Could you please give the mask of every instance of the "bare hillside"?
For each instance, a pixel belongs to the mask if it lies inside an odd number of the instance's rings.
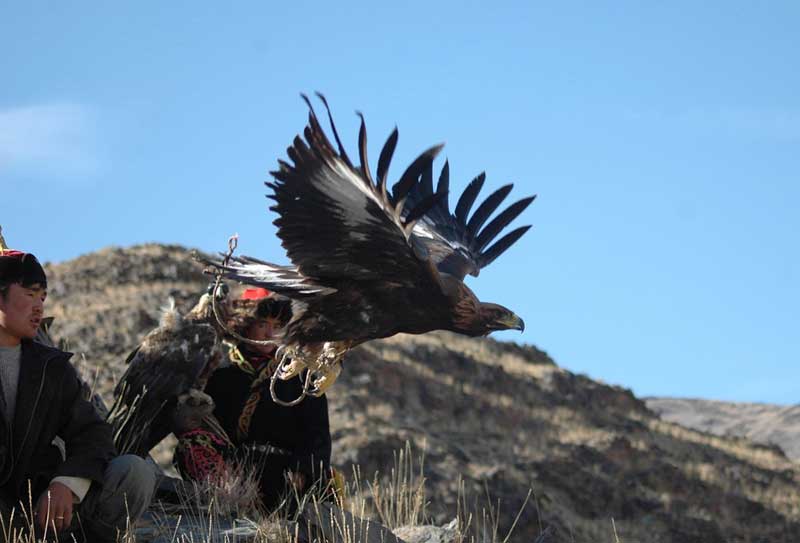
[[[800,405],[784,406],[759,403],[727,402],[699,399],[677,398],[654,398],[646,398],[647,406],[661,415],[663,419],[712,434],[744,437],[756,442],[780,447],[792,460],[800,461]]]
[[[329,393],[335,464],[346,472],[356,463],[367,478],[375,471],[388,472],[394,452],[407,441],[425,452],[425,470],[433,520],[442,523],[454,518],[460,477],[471,497],[489,493],[501,502],[501,533],[510,526],[529,489],[535,491],[535,504],[525,508],[512,540],[531,541],[543,525],[554,525],[558,541],[613,541],[612,518],[620,541],[663,542],[800,542],[800,469],[776,448],[757,445],[740,438],[717,437],[663,420],[626,389],[602,384],[559,367],[537,347],[436,333],[417,337],[401,336],[365,345],[349,354],[340,380]],[[127,353],[155,323],[159,308],[170,294],[186,307],[205,289],[207,281],[182,247],[148,245],[122,249],[106,249],[68,262],[48,266],[52,286],[48,312],[57,317],[56,336],[69,337],[74,351],[86,353],[89,368],[99,368],[101,389],[108,393]]]

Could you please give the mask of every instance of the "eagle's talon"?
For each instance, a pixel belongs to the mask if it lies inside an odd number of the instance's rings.
[[[307,366],[305,358],[299,350],[292,347],[280,346],[275,355],[279,362],[275,371],[277,378],[284,381],[289,380],[301,373]]]
[[[293,378],[302,372],[302,370],[306,368],[306,364],[298,358],[293,358],[286,361],[282,361],[277,368],[278,379],[285,381]]]
[[[321,375],[315,374],[310,390],[306,393],[310,396],[318,397],[323,395],[335,382],[341,372],[341,364],[335,363],[320,371]]]

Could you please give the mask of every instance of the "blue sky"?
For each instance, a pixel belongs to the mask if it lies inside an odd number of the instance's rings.
[[[453,189],[460,190],[476,174],[486,169],[488,189],[515,182],[513,196],[540,195],[517,223],[535,226],[520,242],[468,284],[484,299],[509,305],[526,320],[526,332],[497,337],[536,344],[568,369],[632,388],[637,395],[693,396],[746,401],[797,403],[800,378],[800,261],[797,238],[800,227],[800,79],[798,67],[800,6],[793,2],[552,3],[444,2],[236,3],[230,6],[198,2],[74,3],[7,3],[0,7],[0,221],[10,244],[59,262],[107,246],[157,241],[221,251],[230,233],[240,233],[240,252],[283,263],[286,259],[274,233],[262,183],[307,119],[299,92],[323,91],[329,98],[346,145],[355,153],[358,109],[367,117],[373,168],[382,142],[396,123],[401,135],[391,175],[395,180],[410,160],[431,144],[445,142]]]

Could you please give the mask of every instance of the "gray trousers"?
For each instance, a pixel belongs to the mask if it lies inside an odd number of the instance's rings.
[[[84,534],[88,542],[116,541],[118,533],[124,533],[141,515],[148,507],[154,492],[157,477],[154,468],[143,459],[135,455],[124,455],[115,458],[110,462],[104,475],[104,481],[101,487],[93,484],[82,503],[77,506],[77,515],[74,515],[72,526],[75,532]]]
[[[92,484],[83,501],[74,508],[72,522],[68,533],[59,534],[56,540],[65,542],[74,540],[95,543],[116,542],[119,534],[124,533],[141,515],[149,505],[154,492],[156,477],[155,469],[143,459],[134,455],[123,455],[113,459],[106,468],[102,485]],[[9,525],[8,521],[11,517],[11,505],[0,502],[0,514],[9,533],[14,529],[25,533],[29,527],[26,517],[17,509],[13,516],[14,520],[13,525]],[[34,505],[38,497],[33,495]]]

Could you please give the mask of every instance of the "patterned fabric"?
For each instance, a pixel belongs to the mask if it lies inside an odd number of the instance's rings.
[[[204,429],[193,429],[178,436],[178,442],[173,459],[173,463],[184,480],[194,480],[199,481],[220,476],[226,467],[226,459],[231,455],[232,450],[225,440],[211,431]]]
[[[277,367],[277,360],[274,356],[268,357],[250,355],[246,356],[235,346],[230,349],[230,361],[253,378],[250,388],[250,392],[238,420],[237,429],[237,441],[242,442],[248,437],[253,415],[262,397],[263,392],[268,392],[270,378]]]

